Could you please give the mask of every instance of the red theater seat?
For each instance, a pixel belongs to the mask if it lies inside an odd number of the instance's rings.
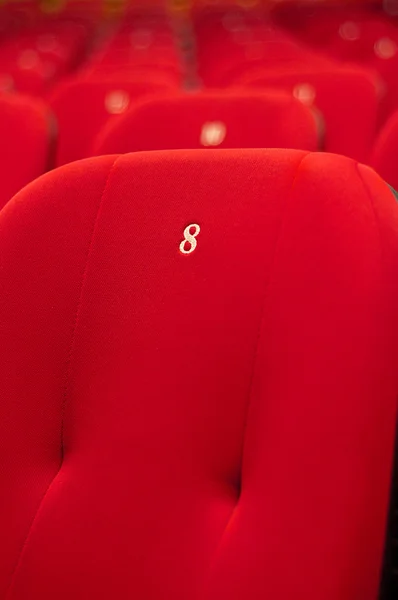
[[[339,34],[335,36],[328,47],[328,52],[347,61],[355,61],[375,70],[379,74],[383,94],[381,98],[380,115],[380,123],[384,123],[388,117],[398,106],[398,81],[397,77],[398,65],[398,29],[396,25],[383,19],[369,19],[361,21],[342,21],[339,30]],[[357,40],[346,40],[345,30],[354,27],[357,34]]]
[[[357,46],[358,39],[356,25],[370,19],[374,19],[376,12],[380,14],[380,10],[375,11],[374,6],[361,6],[333,5],[329,3],[323,6],[312,6],[301,3],[290,4],[280,3],[272,13],[273,21],[304,43],[317,51],[325,49],[338,37],[349,42],[353,42],[353,46]]]
[[[211,87],[222,87],[229,84],[235,79],[249,70],[255,68],[272,68],[291,67],[295,68],[299,65],[307,65],[324,67],[328,65],[327,60],[301,45],[293,38],[278,28],[261,19],[250,19],[248,15],[234,14],[227,14],[221,15],[210,15],[205,18],[199,19],[196,25],[196,29],[198,52],[198,69],[200,77],[204,84]]]
[[[120,74],[106,77],[93,75],[88,78],[77,78],[61,83],[50,99],[51,106],[58,120],[59,134],[56,163],[60,165],[89,156],[91,152],[93,142],[100,131],[109,120],[118,118],[132,105],[148,95],[155,95],[173,89],[174,85],[167,76],[155,75],[148,72],[147,78],[130,76]]]
[[[11,600],[134,599],[278,600],[376,600],[380,580],[396,418],[398,345],[398,210],[391,190],[373,171],[342,157],[283,150],[217,150],[108,156],[78,162],[48,174],[17,195],[0,214],[0,532],[0,597]]]
[[[95,144],[93,154],[101,154],[124,153],[134,151],[172,149],[191,149],[208,147],[233,148],[258,148],[273,147],[315,150],[319,147],[320,131],[316,116],[312,111],[288,94],[273,92],[262,94],[255,93],[251,94],[238,90],[229,92],[214,92],[191,94],[181,93],[148,100],[126,112],[120,119],[110,122],[104,129]]]
[[[321,68],[297,66],[296,68],[282,69],[259,69],[250,71],[235,80],[235,85],[264,89],[271,86],[282,88],[290,92],[306,104],[319,110],[323,117],[325,125],[325,151],[342,154],[358,160],[364,161],[368,160],[376,132],[379,97],[377,83],[371,72],[362,69],[334,66],[330,66]]]
[[[77,64],[84,54],[88,41],[89,29],[80,22],[66,21],[49,21],[49,23],[43,23],[24,29],[18,33],[11,36],[0,44],[0,78],[11,78],[17,91],[37,95],[44,95],[54,83]]]
[[[43,173],[50,167],[55,138],[55,124],[52,120],[52,116],[47,106],[39,100],[14,94],[2,94],[0,98],[0,160],[2,174],[0,184],[0,209],[24,186]]]
[[[370,162],[373,167],[392,187],[398,190],[398,110],[390,118],[380,132],[374,146]]]
[[[290,31],[312,46],[314,50],[342,61],[360,64],[377,72],[379,76],[382,93],[380,100],[380,122],[383,123],[391,112],[398,107],[398,80],[397,76],[398,62],[398,30],[396,22],[381,11],[372,7],[371,11],[360,7],[355,9],[323,7],[299,9],[295,11],[286,7],[282,12],[284,20],[288,22]]]
[[[258,20],[253,22],[243,18],[238,12],[238,16],[230,15],[215,17],[210,16],[197,22],[198,50],[198,71],[205,85],[225,88],[232,86],[269,88],[280,87],[294,94],[304,102],[316,108],[322,113],[325,123],[325,149],[330,152],[345,154],[357,160],[366,161],[374,141],[377,123],[381,92],[379,78],[374,71],[355,66],[344,66],[338,62],[306,48],[273,24]]]

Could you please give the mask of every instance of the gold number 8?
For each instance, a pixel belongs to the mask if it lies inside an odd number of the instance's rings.
[[[184,233],[184,240],[180,244],[179,248],[181,253],[186,254],[191,254],[195,250],[197,246],[197,242],[196,238],[200,232],[200,226],[197,224],[191,224],[185,228]],[[189,249],[186,249],[186,244],[190,244]],[[194,228],[195,230],[192,234],[191,231]]]

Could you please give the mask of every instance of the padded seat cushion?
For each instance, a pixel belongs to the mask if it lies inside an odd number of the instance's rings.
[[[123,599],[288,600],[375,600],[379,586],[391,472],[397,392],[398,336],[398,213],[393,193],[372,171],[345,158],[297,151],[221,150],[107,156],[74,163],[41,178],[18,194],[0,214],[0,532],[0,597],[15,600]]]

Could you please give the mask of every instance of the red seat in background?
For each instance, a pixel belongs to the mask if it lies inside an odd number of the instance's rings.
[[[92,56],[77,76],[61,83],[50,98],[50,102],[58,119],[60,132],[57,154],[57,166],[91,155],[93,142],[105,125],[118,117],[147,96],[162,94],[172,91],[180,87],[182,83],[182,68],[177,54],[171,29],[164,18],[153,17],[139,18],[135,16],[122,23],[116,32],[112,32],[104,43]]]
[[[321,55],[329,56],[344,62],[361,65],[378,73],[381,90],[379,118],[379,124],[383,124],[392,112],[398,108],[398,28],[396,19],[390,17],[380,9],[360,7],[351,9],[334,7],[301,8],[291,9],[284,9],[280,8],[276,14],[280,13],[279,18],[287,24],[291,33],[296,35],[301,41],[305,42]]]
[[[219,150],[146,153],[90,159],[56,170],[27,187],[0,213],[0,532],[0,597],[15,600],[123,599],[290,600],[376,600],[380,581],[397,407],[398,315],[398,211],[391,190],[373,171],[341,156],[277,150]]]
[[[267,89],[274,87],[282,88],[322,113],[325,124],[325,149],[330,152],[343,154],[361,161],[367,161],[375,137],[380,99],[380,83],[376,73],[356,66],[348,67],[312,51],[300,44],[270,21],[258,20],[253,23],[239,15],[226,14],[222,17],[209,16],[203,23],[200,19],[197,24],[198,44],[198,70],[205,85],[221,87],[239,87]]]
[[[0,160],[2,167],[2,174],[0,184],[0,209],[24,186],[45,172],[51,167],[53,162],[56,137],[56,125],[49,108],[40,100],[15,94],[1,94],[0,99]]]
[[[135,78],[134,75],[121,74],[113,76],[96,76],[78,77],[62,82],[54,92],[49,101],[58,121],[59,137],[57,148],[56,164],[60,165],[90,156],[92,145],[97,135],[110,120],[118,118],[129,108],[146,96],[160,94],[172,90],[175,86],[168,76],[160,73],[146,72],[146,79],[142,73]]]
[[[341,27],[345,24],[356,24],[383,14],[373,5],[351,6],[335,5],[319,6],[301,4],[296,2],[289,5],[281,3],[272,10],[272,19],[276,26],[280,27],[311,49],[318,53],[327,48],[334,39],[339,36],[347,41],[358,42],[355,27]]]
[[[215,14],[211,13],[205,17],[197,18],[195,30],[197,42],[197,63],[200,80],[206,87],[222,87],[230,84],[233,79],[253,68],[294,68],[298,65],[317,66],[321,68],[328,65],[328,61],[297,42],[294,38],[264,18],[254,18],[247,13],[236,12]]]
[[[250,71],[234,80],[235,84],[250,89],[264,90],[270,87],[279,87],[291,93],[304,103],[320,112],[323,118],[325,127],[324,147],[327,152],[342,154],[360,161],[367,161],[376,136],[376,132],[379,97],[376,80],[372,74],[362,69],[333,66],[326,68],[301,67],[287,69],[260,69]]]
[[[91,31],[87,25],[80,21],[58,20],[50,20],[22,27],[20,31],[6,38],[0,45],[0,79],[8,78],[12,80],[15,89],[20,92],[36,95],[45,95],[54,83],[75,67],[84,57]]]
[[[178,149],[197,149],[206,147],[233,148],[270,148],[274,147],[316,150],[320,147],[322,131],[316,116],[312,111],[290,95],[275,91],[262,94],[250,93],[241,90],[216,92],[180,93],[146,100],[129,110],[119,119],[111,121],[100,134],[94,146],[93,154],[108,154],[147,150]]]

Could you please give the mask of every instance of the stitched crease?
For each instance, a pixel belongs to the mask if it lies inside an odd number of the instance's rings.
[[[375,209],[373,198],[370,192],[368,185],[365,181],[363,175],[360,170],[358,162],[355,162],[355,168],[358,176],[366,194],[367,195],[374,219],[374,223],[375,223],[378,234],[380,249],[381,249],[381,253],[384,257],[385,252],[384,251],[384,246],[382,242],[382,238],[380,225],[379,218]]]
[[[250,407],[256,369],[258,358],[258,351],[260,343],[261,334],[264,322],[265,314],[265,302],[275,266],[276,258],[279,248],[286,219],[288,213],[296,183],[298,179],[302,166],[309,153],[306,153],[303,157],[298,165],[289,193],[289,197],[286,203],[283,218],[279,230],[277,239],[275,243],[273,257],[271,262],[270,273],[265,285],[263,296],[261,312],[258,331],[256,337],[253,362],[253,366],[249,385],[248,402],[246,414],[246,418],[243,430],[243,446],[245,442],[249,418]],[[244,449],[242,449],[242,463],[243,461],[243,457]]]
[[[108,188],[111,177],[119,157],[119,155],[112,164],[109,171],[99,203],[90,237],[89,245],[80,287],[79,298],[73,323],[72,338],[66,362],[66,380],[63,389],[61,407],[61,453],[60,465],[45,491],[35,513],[21,549],[14,571],[11,577],[10,582],[5,594],[5,600],[10,600],[13,587],[15,583],[19,570],[21,566],[23,557],[39,514],[49,492],[61,470],[64,459],[64,419],[65,409],[69,385],[71,362],[82,303],[84,289],[87,279],[88,268],[92,251],[102,205]]]
[[[300,172],[305,159],[309,157],[311,153],[306,153],[302,158],[297,167],[289,192],[289,197],[286,203],[282,220],[274,247],[273,257],[271,263],[270,274],[265,284],[265,288],[263,294],[261,310],[259,321],[259,325],[255,340],[254,347],[253,365],[249,383],[248,397],[245,422],[243,428],[242,457],[242,465],[243,463],[243,458],[245,442],[249,418],[249,414],[255,373],[257,364],[260,341],[265,315],[265,302],[269,285],[275,265],[277,255],[285,223],[295,186]],[[232,522],[236,514],[239,504],[239,499],[231,514],[222,533],[209,569],[209,574],[213,569],[221,549],[224,537]]]

